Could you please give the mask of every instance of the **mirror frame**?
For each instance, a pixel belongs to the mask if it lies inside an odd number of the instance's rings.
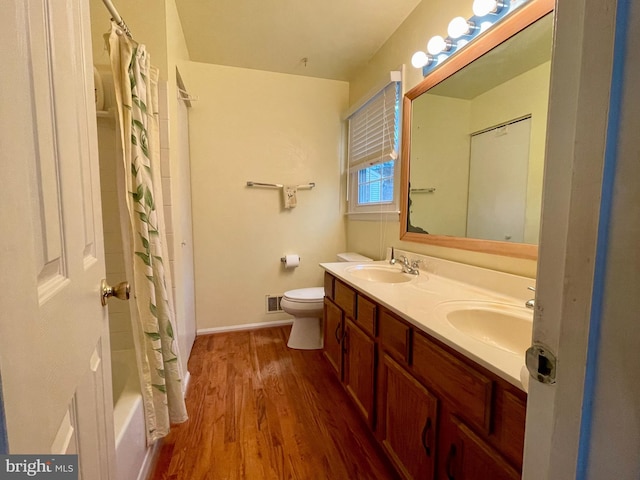
[[[448,59],[430,73],[417,85],[406,93],[403,98],[401,180],[400,240],[474,251],[497,255],[536,260],[538,256],[538,245],[507,242],[441,235],[416,233],[407,231],[409,186],[410,171],[412,101],[433,87],[538,20],[554,10],[554,0],[531,0],[494,25],[480,36],[469,43],[459,52]]]

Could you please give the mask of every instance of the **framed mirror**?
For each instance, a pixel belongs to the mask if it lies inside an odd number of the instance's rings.
[[[536,260],[539,232],[553,25],[553,2],[548,0],[531,0],[486,31],[427,75],[422,82],[405,94],[403,101],[403,126],[401,233],[402,240]]]

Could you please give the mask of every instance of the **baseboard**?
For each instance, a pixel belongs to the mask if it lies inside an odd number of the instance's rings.
[[[238,325],[219,327],[199,329],[197,331],[197,335],[203,335],[217,333],[229,332],[236,331],[251,330],[281,326],[293,324],[293,319],[285,319],[276,321],[255,323]]]
[[[150,447],[147,450],[144,461],[140,469],[138,476],[138,480],[148,480],[154,469],[156,461],[160,451],[160,447],[162,443],[162,439],[157,441]]]

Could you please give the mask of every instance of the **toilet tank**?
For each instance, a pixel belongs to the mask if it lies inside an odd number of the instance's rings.
[[[358,253],[350,252],[341,253],[337,254],[337,260],[340,262],[361,262],[372,261],[372,259],[368,257],[362,255]]]

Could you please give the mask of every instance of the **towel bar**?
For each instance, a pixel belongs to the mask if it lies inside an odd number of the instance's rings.
[[[259,182],[247,181],[246,184],[247,187],[252,187],[256,186],[256,187],[279,188],[283,188],[283,184],[263,183]],[[306,188],[310,189],[314,188],[316,184],[314,182],[310,182],[306,184],[297,185],[297,188],[302,189]]]
[[[436,189],[435,187],[432,187],[428,188],[414,188],[410,189],[410,193],[433,193],[437,190]]]

